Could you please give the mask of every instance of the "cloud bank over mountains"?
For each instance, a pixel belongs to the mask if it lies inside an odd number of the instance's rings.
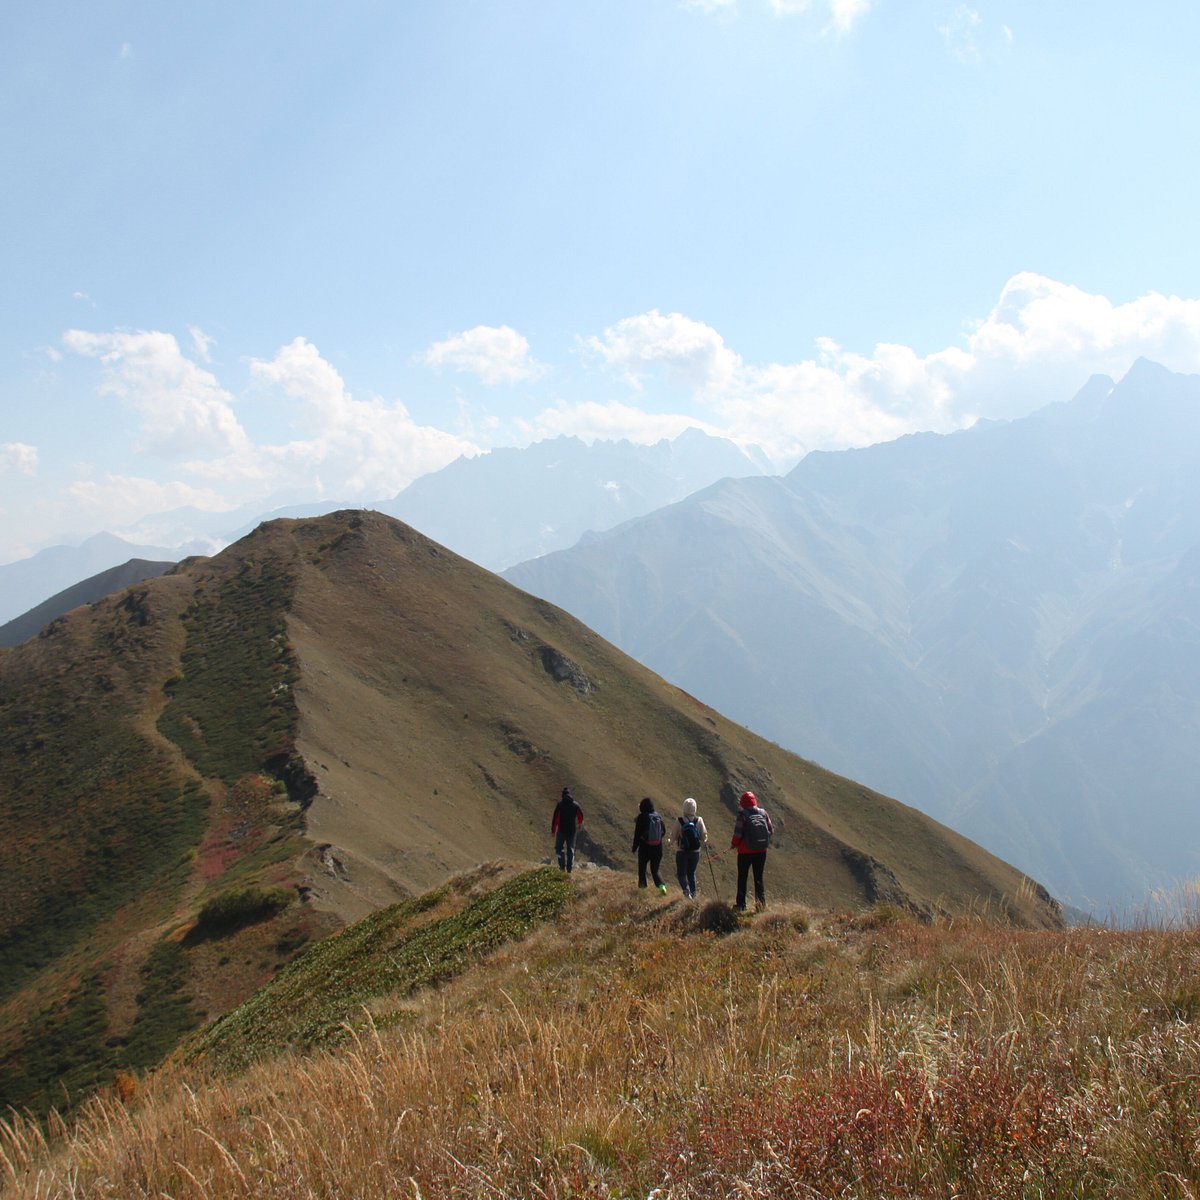
[[[909,346],[880,343],[867,355],[822,338],[815,357],[793,363],[748,364],[728,346],[717,331],[681,315],[653,312],[620,321],[586,343],[596,356],[640,392],[655,375],[690,388],[693,399],[725,436],[763,446],[775,460],[789,464],[809,450],[858,447],[916,431],[950,432],[982,417],[1001,419],[1022,416],[1047,403],[1067,397],[1093,373],[1121,376],[1138,357],[1148,357],[1183,372],[1200,369],[1200,301],[1151,294],[1121,305],[1030,272],[1010,278],[993,310],[970,329],[963,344],[922,355]]]
[[[949,432],[982,418],[1011,419],[1071,395],[1095,372],[1120,377],[1138,357],[1148,357],[1177,372],[1200,372],[1200,300],[1151,293],[1123,303],[1027,271],[1010,278],[989,314],[968,324],[961,342],[924,353],[911,346],[883,343],[864,353],[823,337],[808,358],[750,362],[716,329],[691,315],[654,310],[622,318],[566,347],[536,346],[511,326],[479,326],[445,337],[409,359],[415,388],[434,388],[439,373],[453,372],[458,398],[436,421],[418,420],[402,400],[352,395],[338,369],[301,335],[266,358],[217,368],[210,357],[215,341],[200,329],[188,329],[184,345],[169,331],[66,331],[61,341],[67,353],[96,363],[95,392],[106,422],[131,422],[132,460],[73,479],[43,501],[25,538],[48,538],[59,529],[120,528],[150,514],[186,504],[214,512],[286,491],[361,502],[392,496],[413,480],[464,455],[564,434],[651,443],[692,426],[763,450],[781,471],[811,450],[862,446],[917,431]],[[0,479],[47,473],[46,457],[35,445],[0,445]],[[24,552],[15,536],[0,547],[4,560]],[[217,376],[240,370],[241,385]]]

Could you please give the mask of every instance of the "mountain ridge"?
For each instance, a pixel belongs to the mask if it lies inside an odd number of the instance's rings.
[[[1051,883],[1057,894],[1083,907],[1142,903],[1147,890],[1200,874],[1199,832],[1174,812],[1170,792],[1193,775],[1185,734],[1196,704],[1191,682],[1180,682],[1178,715],[1138,671],[1138,608],[1156,608],[1176,631],[1176,653],[1189,665],[1195,657],[1184,586],[1166,583],[1200,535],[1200,382],[1141,360],[1118,384],[1097,376],[1076,397],[1021,419],[943,435],[919,434],[864,449],[810,454],[781,480],[723,481],[677,504],[558,553],[508,570],[505,577],[564,606],[653,668],[775,740],[948,820]],[[1136,677],[1160,727],[1178,728],[1178,739],[1158,739],[1169,784],[1155,784],[1155,770],[1117,716],[1101,709],[1102,689]],[[1044,813],[1058,791],[1100,787],[1105,817],[1048,837]],[[1052,727],[1064,738],[1057,765],[1036,801],[1017,747],[1044,744]],[[1102,780],[1085,771],[1084,727],[1091,744],[1121,745],[1136,767]],[[1148,791],[1159,847],[1148,846],[1121,795]],[[1090,655],[1102,645],[1110,668]]]
[[[34,636],[51,621],[78,606],[94,602],[149,578],[166,573],[176,565],[176,560],[154,561],[138,558],[132,558],[125,562],[96,574],[54,595],[23,614],[0,626],[0,647],[12,647]]]
[[[570,617],[380,513],[350,510],[322,518],[271,522],[212,559],[199,559],[53,621],[40,636],[0,656],[0,772],[8,791],[0,812],[0,966],[10,991],[0,1003],[0,1093],[21,1104],[54,1090],[57,1062],[73,1061],[72,1089],[102,1081],[124,1063],[145,1063],[190,1024],[215,1017],[265,982],[309,940],[484,861],[539,859],[548,851],[550,811],[561,787],[570,783],[587,813],[580,858],[622,866],[639,797],[654,795],[668,815],[687,793],[699,797],[717,846],[732,822],[739,790],[752,786],[777,820],[768,891],[853,908],[883,900],[925,915],[988,912],[997,920],[1052,927],[1062,920],[1055,902],[1021,873],[914,810],[785,753],[649,672]]]
[[[490,569],[499,569],[547,549],[568,545],[592,528],[603,528],[678,498],[725,475],[761,473],[768,468],[761,453],[690,428],[676,437],[645,445],[624,440],[584,440],[565,436],[459,458],[442,469],[423,475],[395,496],[363,505],[415,525],[441,543]],[[97,533],[79,546],[53,546],[27,559],[0,566],[0,621],[12,621],[23,633],[31,623],[61,615],[47,601],[133,556],[174,562],[239,540],[268,520],[318,517],[356,506],[335,500],[302,501],[294,495],[266,511],[247,504],[222,515],[186,508],[143,519],[136,534]],[[177,550],[136,546],[128,538],[164,538]]]

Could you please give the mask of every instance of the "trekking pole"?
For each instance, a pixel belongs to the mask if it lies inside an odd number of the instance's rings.
[[[716,881],[715,870],[713,866],[713,856],[709,855],[707,859],[714,887],[714,899],[719,902],[719,892]]]

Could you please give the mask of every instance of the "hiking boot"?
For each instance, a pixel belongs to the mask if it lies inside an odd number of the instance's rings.
[[[658,890],[664,897],[667,893],[667,888],[665,884],[661,883],[657,885]]]

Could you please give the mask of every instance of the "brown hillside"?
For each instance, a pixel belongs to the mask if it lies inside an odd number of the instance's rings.
[[[563,612],[514,588],[396,522],[374,513],[341,513],[321,520],[271,523],[254,536],[255,551],[276,553],[299,564],[288,632],[299,663],[297,747],[320,787],[307,813],[308,836],[329,848],[315,886],[322,902],[349,918],[405,890],[421,890],[475,863],[501,857],[540,858],[548,854],[550,812],[563,784],[571,785],[586,814],[584,857],[626,867],[636,803],[647,794],[670,816],[688,794],[697,797],[717,850],[727,847],[737,793],[751,787],[776,820],[778,835],[768,870],[772,892],[826,905],[855,907],[881,900],[920,910],[979,911],[1038,925],[1058,920],[1052,903],[1018,872],[916,811],[830,774],[749,733],[641,667]],[[719,884],[729,890],[733,864],[725,859]]]
[[[768,867],[768,894],[841,909],[883,902],[919,913],[982,913],[1028,925],[1057,924],[1057,906],[1020,873],[917,812],[792,756],[745,731],[641,667],[568,616],[378,513],[344,512],[317,519],[271,522],[213,559],[189,560],[167,575],[66,615],[0,663],[0,1103],[61,1104],[123,1068],[153,1065],[187,1029],[247,996],[313,936],[482,861],[545,859],[552,807],[563,784],[571,784],[587,815],[580,859],[625,868],[637,801],[649,794],[670,817],[687,794],[697,797],[718,851],[726,848],[737,793],[751,787],[776,820],[777,838]],[[718,893],[731,898],[733,862],[717,863]]]

